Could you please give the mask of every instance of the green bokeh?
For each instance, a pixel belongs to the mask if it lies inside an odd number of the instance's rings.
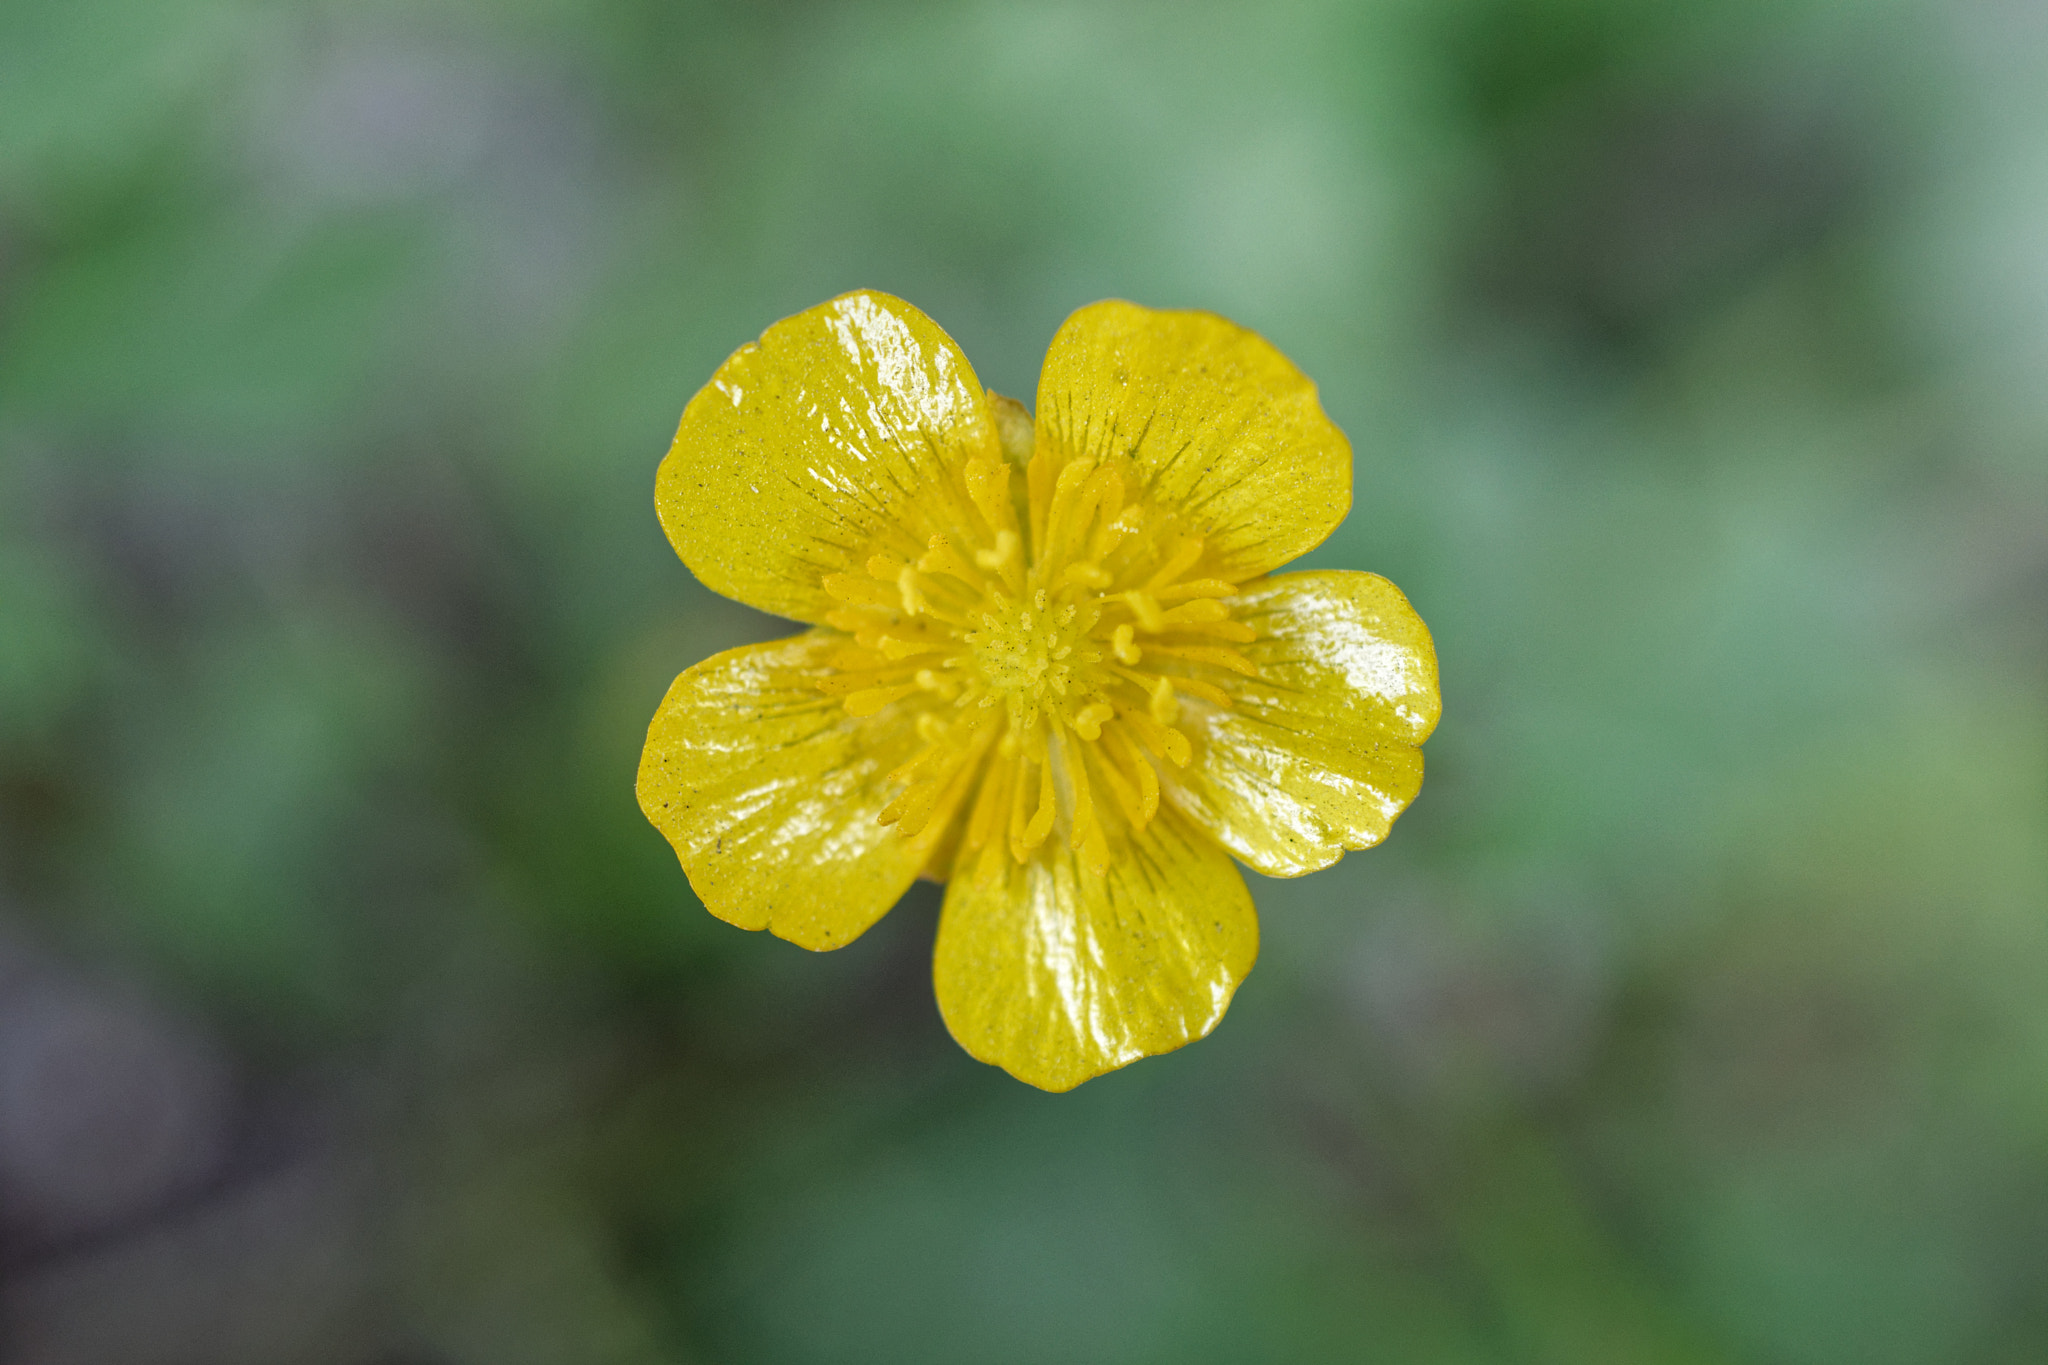
[[[641,0],[335,5],[179,0],[13,0],[0,6],[0,931],[70,963],[147,983],[234,1057],[255,1153],[281,1095],[352,1175],[351,1233],[295,1295],[333,1314],[271,1317],[220,1360],[395,1362],[1512,1362],[1516,1365],[2011,1365],[2048,1358],[2048,209],[2048,28],[2027,4],[1469,0],[1240,4],[699,4]],[[1264,958],[1213,1039],[1049,1098],[970,1061],[948,1041],[929,995],[930,888],[845,951],[816,957],[707,917],[631,794],[643,728],[676,671],[778,626],[691,583],[653,518],[652,473],[683,405],[724,356],[777,318],[859,285],[903,294],[953,332],[991,388],[1029,398],[1042,347],[1068,310],[1102,296],[1219,310],[1264,333],[1312,375],[1358,453],[1355,512],[1310,563],[1379,570],[1403,586],[1436,633],[1447,705],[1423,795],[1384,847],[1297,883],[1259,882]],[[53,1272],[0,1236],[0,1298]],[[148,1318],[113,1269],[96,1312]],[[218,1179],[216,1201],[268,1167],[252,1155]],[[229,1284],[193,1257],[178,1294]]]

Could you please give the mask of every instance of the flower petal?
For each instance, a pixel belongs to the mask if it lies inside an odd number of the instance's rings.
[[[1201,1038],[1217,1024],[1257,955],[1257,923],[1249,892],[1226,854],[1171,811],[1162,811],[1140,836],[1116,851],[1105,876],[1087,874],[1076,855],[1060,847],[1022,864],[1003,856],[986,884],[978,884],[969,854],[948,886],[935,953],[935,984],[941,1011],[953,1035],[968,1053],[1044,1090],[1065,1091],[1094,1076]]]
[[[930,535],[953,530],[949,515],[958,504],[946,475],[976,454],[999,459],[999,441],[990,407],[972,368],[952,340],[920,310],[887,294],[857,290],[782,321],[728,359],[690,402],[657,478],[656,503],[662,525],[685,564],[711,589],[768,612],[816,624],[835,607],[819,580],[863,564],[883,531],[901,527],[914,556]]]
[[[1037,397],[1038,436],[1069,458],[1084,453],[1131,460],[1153,500],[1184,515],[1209,545],[1204,571],[1236,582],[1280,566],[1320,543],[1340,522],[1350,506],[1351,454],[1348,442],[1319,406],[1315,387],[1285,356],[1256,334],[1206,311],[1156,311],[1114,299],[1081,308],[1062,325],[1045,358]]]
[[[816,687],[830,655],[846,647],[846,636],[820,629],[777,642],[731,650],[696,665],[675,679],[650,727],[636,783],[641,809],[672,843],[696,893],[713,915],[746,929],[764,929],[811,950],[841,947],[863,932],[901,898],[951,821],[942,811],[912,840],[876,820],[898,788],[886,776],[923,747],[916,731],[916,697],[858,721]]]
[[[1441,714],[1436,661],[1428,630],[1399,589],[1370,573],[1326,571],[1288,574],[1257,582],[1232,602],[1235,617],[1256,629],[1259,639],[1238,648],[1258,669],[1258,677],[1218,676],[1235,703],[1232,711],[1191,701],[1181,715],[1181,727],[1194,743],[1194,758],[1185,771],[1166,773],[1168,796],[1249,866],[1267,875],[1293,876],[1327,867],[1348,851],[1377,844],[1420,788],[1424,768],[1420,748]]]

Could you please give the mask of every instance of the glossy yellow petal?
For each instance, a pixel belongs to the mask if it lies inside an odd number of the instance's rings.
[[[1088,874],[1077,855],[1054,843],[1022,865],[1007,856],[989,860],[987,880],[978,879],[973,854],[965,855],[948,888],[935,949],[935,983],[942,1014],[954,1037],[969,1053],[1045,1090],[1065,1091],[1096,1075],[1203,1037],[1217,1024],[1257,954],[1257,922],[1248,891],[1228,856],[1172,811],[1162,811],[1140,836],[1118,850],[1104,876]]]
[[[1209,312],[1151,310],[1121,300],[1082,307],[1063,324],[1047,353],[1039,384],[1036,417],[1039,439],[1067,460],[1084,454],[1130,462],[1152,501],[1180,513],[1208,544],[1202,572],[1238,581],[1278,567],[1320,543],[1340,523],[1350,505],[1351,455],[1347,440],[1320,408],[1315,387],[1285,356],[1257,335]]]
[[[1422,785],[1422,745],[1441,713],[1436,661],[1428,630],[1398,588],[1375,574],[1334,571],[1287,574],[1254,583],[1233,602],[1235,616],[1257,631],[1257,640],[1237,647],[1257,669],[1257,677],[1216,674],[1235,704],[1228,710],[1194,701],[1181,712],[1181,727],[1194,743],[1194,758],[1185,770],[1166,774],[1170,799],[1256,871],[1288,877],[1330,866],[1346,852],[1377,844]]]
[[[670,840],[699,897],[713,914],[745,929],[765,929],[809,949],[830,949],[851,941],[885,913],[911,884],[950,822],[950,810],[934,817],[917,839],[906,839],[876,819],[902,787],[886,776],[919,752],[914,696],[861,720],[849,716],[840,698],[818,691],[827,660],[847,646],[846,636],[819,629],[782,641],[727,651],[678,676],[652,722],[638,773],[638,797],[646,816]]]
[[[971,367],[952,340],[917,308],[886,294],[859,290],[777,323],[726,361],[689,404],[657,478],[656,505],[664,530],[689,569],[711,589],[769,612],[817,624],[836,605],[820,585],[824,575],[858,570],[869,556],[898,542],[914,559],[932,534],[952,533],[958,521],[957,468],[976,455],[999,459],[1000,444],[990,406]]]

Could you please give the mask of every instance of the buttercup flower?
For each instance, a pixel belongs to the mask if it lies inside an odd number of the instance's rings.
[[[946,1024],[967,1052],[1051,1091],[1207,1035],[1257,955],[1257,917],[1232,856],[1265,875],[1299,876],[1378,842],[1421,785],[1421,746],[1440,713],[1430,635],[1398,588],[1367,572],[1270,573],[1326,538],[1349,509],[1351,453],[1305,377],[1263,339],[1214,315],[1098,302],[1068,318],[1044,359],[1035,418],[1016,401],[985,392],[953,340],[907,302],[861,290],[782,321],[729,359],[689,404],[656,480],[660,521],[684,562],[712,590],[812,627],[786,640],[719,653],[676,678],[651,725],[637,781],[641,809],[672,843],[702,903],[722,919],[818,950],[846,945],[885,913],[921,873],[948,882],[935,953],[935,989]]]

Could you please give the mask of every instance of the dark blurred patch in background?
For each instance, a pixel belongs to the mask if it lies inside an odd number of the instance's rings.
[[[2048,11],[2029,0],[1269,0],[1269,4],[704,4],[654,0],[287,4],[237,0],[6,0],[0,18],[0,1350],[9,1365],[617,1365],[665,1362],[1511,1362],[1535,1365],[2018,1365],[2048,1357]],[[1214,1039],[1055,1098],[1029,1091],[953,1048],[929,998],[930,888],[846,951],[815,957],[706,917],[631,794],[643,727],[676,671],[778,626],[696,588],[655,525],[652,472],[685,401],[725,355],[779,317],[861,284],[903,294],[955,333],[991,388],[1030,397],[1040,351],[1067,310],[1103,295],[1222,311],[1268,335],[1312,375],[1358,451],[1357,510],[1315,562],[1381,570],[1406,588],[1436,632],[1448,704],[1424,794],[1386,847],[1299,883],[1261,883],[1266,955]]]

